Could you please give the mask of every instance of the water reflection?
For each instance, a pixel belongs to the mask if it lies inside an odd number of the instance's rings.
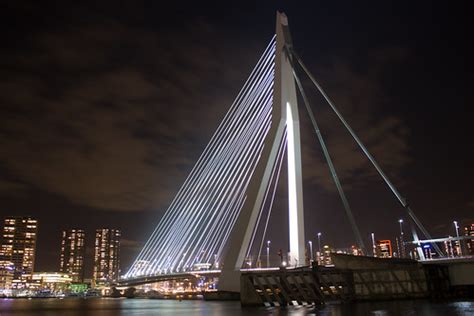
[[[369,315],[380,316],[397,315],[410,316],[414,315],[445,316],[461,316],[474,315],[474,300],[435,302],[420,300],[415,300],[380,302],[371,302],[337,305],[328,305],[320,307],[313,307],[309,306],[281,308],[242,308],[239,302],[174,301],[170,300],[135,299],[72,299],[0,299],[0,316],[11,315],[20,316],[40,315],[57,316],[96,315],[102,316],[117,315],[129,315],[133,316],[140,315],[200,315],[204,316],[213,315],[308,315],[335,316]]]

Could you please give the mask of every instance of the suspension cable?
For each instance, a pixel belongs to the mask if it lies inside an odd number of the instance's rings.
[[[299,56],[292,47],[288,47],[292,57],[295,57],[301,67],[312,82],[338,117],[369,160],[391,190],[400,203],[407,211],[409,215],[427,239],[431,239],[430,235],[411,209],[405,198],[403,198],[391,181],[390,181],[381,168],[353,130],[337,109],[335,105],[316,80],[312,73],[307,68]],[[444,254],[434,242],[432,245],[436,252],[441,256]]]
[[[293,74],[306,108],[307,112],[309,116],[316,134],[320,143],[327,163],[341,199],[347,216],[350,222],[352,229],[357,241],[359,247],[365,254],[366,249],[358,227],[357,225],[352,211],[341,184],[323,137],[312,110],[311,110],[309,102],[306,95],[299,78],[296,73],[294,68],[293,63],[290,58],[293,70]]]

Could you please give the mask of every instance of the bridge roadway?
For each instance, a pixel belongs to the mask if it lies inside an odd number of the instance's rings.
[[[424,265],[436,264],[439,265],[444,265],[448,266],[452,286],[461,285],[474,285],[474,256],[465,256],[467,257],[453,258],[443,258],[420,261],[419,262]],[[184,279],[189,278],[198,278],[202,276],[211,277],[219,277],[221,270],[200,270],[198,271],[190,271],[185,273],[159,274],[146,276],[139,278],[122,279],[114,286],[126,288],[127,287],[142,285],[158,282]],[[271,268],[263,268],[241,269],[242,272],[249,271],[260,271],[262,272],[281,269],[278,267],[273,267]]]
[[[189,278],[198,278],[203,276],[210,277],[217,277],[221,274],[221,270],[200,270],[196,271],[191,271],[183,273],[160,274],[145,276],[140,278],[136,278],[122,279],[114,285],[118,287],[128,287],[141,285],[153,283],[157,282],[177,280]],[[259,268],[245,269],[241,269],[242,272],[249,271],[268,271],[279,270],[279,267],[273,267],[271,268]]]
[[[160,274],[145,276],[140,278],[136,278],[122,279],[114,285],[121,287],[127,287],[147,284],[165,281],[177,280],[189,278],[197,278],[201,276],[214,277],[219,276],[221,271],[219,270],[204,270],[202,271],[191,271],[183,273]]]
[[[420,262],[424,265],[443,265],[448,267],[449,277],[451,284],[451,286],[455,287],[460,286],[469,286],[474,287],[474,256],[462,256],[464,257],[447,258],[443,258],[429,259]]]

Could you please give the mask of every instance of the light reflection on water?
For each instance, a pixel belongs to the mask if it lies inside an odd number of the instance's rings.
[[[136,299],[85,299],[72,298],[68,299],[0,299],[0,316],[12,315],[16,316],[31,315],[63,316],[90,315],[109,316],[114,315],[129,315],[134,316],[141,315],[200,315],[204,316],[211,315],[311,315],[331,316],[362,315],[386,316],[397,315],[410,316],[415,315],[444,316],[457,315],[461,316],[474,315],[474,300],[436,302],[421,300],[411,300],[380,302],[370,302],[336,305],[328,305],[320,307],[289,307],[285,309],[275,308],[241,308],[240,302],[219,302]]]

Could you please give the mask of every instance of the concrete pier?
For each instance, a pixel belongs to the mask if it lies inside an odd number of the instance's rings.
[[[465,262],[454,265],[433,263],[427,264],[408,259],[387,259],[334,254],[332,259],[335,266],[327,267],[316,266],[294,269],[266,270],[243,272],[241,278],[241,303],[245,306],[265,305],[270,306],[321,304],[332,301],[339,302],[373,300],[381,300],[450,297],[454,295],[453,286],[474,284],[471,279],[474,275],[473,262]]]
[[[441,266],[446,268],[449,276],[450,284],[450,291],[452,296],[459,297],[465,297],[474,298],[474,257],[462,257],[458,258],[438,259],[431,260],[427,260],[422,262],[423,266],[427,269],[431,266]]]

